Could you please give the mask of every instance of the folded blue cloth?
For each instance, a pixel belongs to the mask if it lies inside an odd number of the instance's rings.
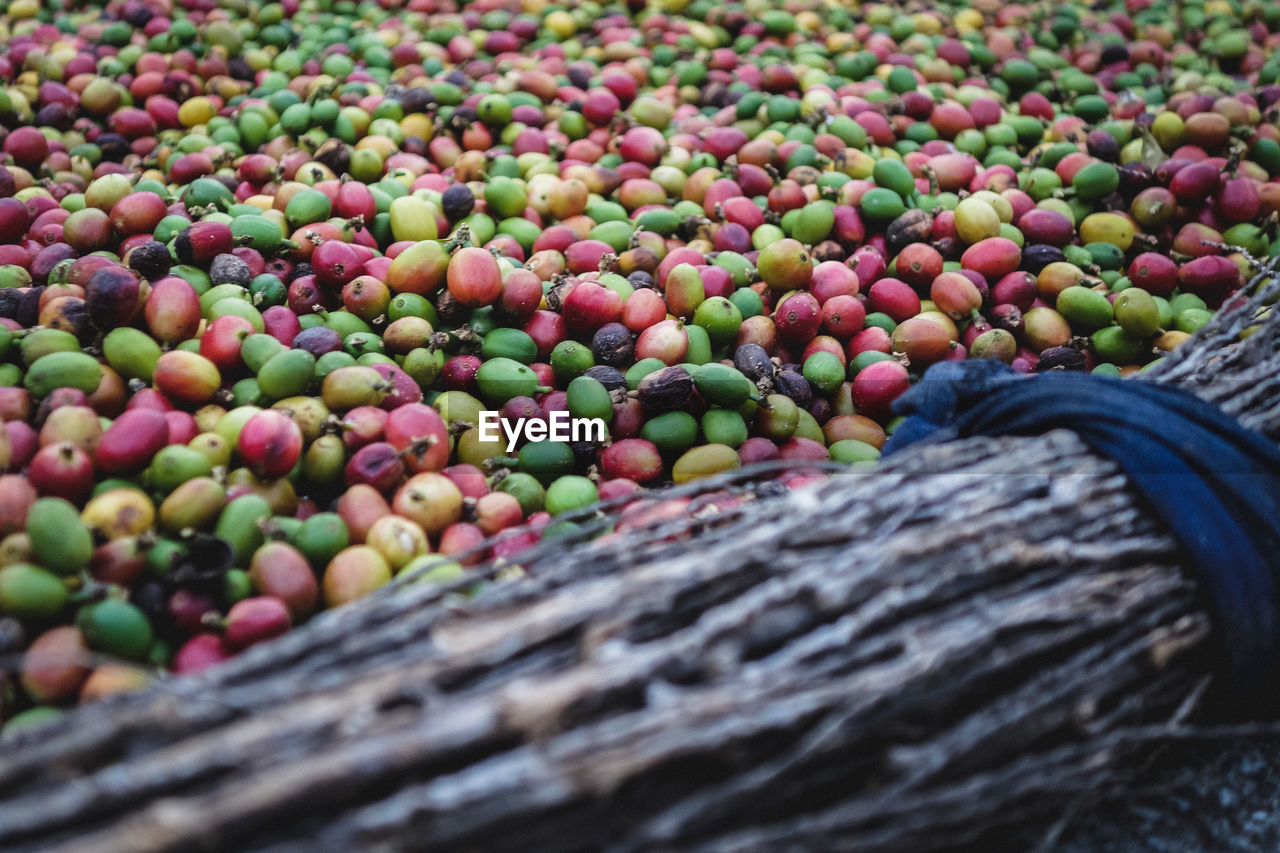
[[[894,403],[895,412],[907,416],[883,449],[888,456],[916,442],[932,443],[972,436],[1029,435],[1064,427],[1077,433],[1093,450],[1116,461],[1186,552],[1186,560],[1203,586],[1238,687],[1255,697],[1275,692],[1277,651],[1280,647],[1280,586],[1274,570],[1280,567],[1280,448],[1267,437],[1245,428],[1216,406],[1172,386],[1071,372],[1053,372],[1032,377],[1019,375],[1004,364],[987,360],[938,363]]]

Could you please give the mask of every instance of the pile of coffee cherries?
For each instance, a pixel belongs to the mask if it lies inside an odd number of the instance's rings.
[[[29,725],[69,704],[139,687],[162,671],[196,672],[410,573],[429,581],[456,578],[489,557],[518,566],[520,552],[563,528],[562,513],[761,462],[811,464],[873,464],[895,424],[891,403],[934,362],[996,358],[1025,373],[1070,369],[1130,375],[1179,346],[1242,288],[1261,259],[1280,252],[1279,6],[1248,0],[1135,0],[1025,5],[981,1],[847,5],[810,0],[645,2],[249,0],[10,0],[0,21],[0,542],[0,653],[15,664],[0,679],[0,720]]]

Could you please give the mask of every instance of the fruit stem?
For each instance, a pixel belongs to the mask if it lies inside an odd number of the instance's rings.
[[[924,165],[921,170],[923,175],[928,179],[929,185],[929,195],[933,196],[937,196],[939,192],[939,185],[935,170],[928,165]]]
[[[472,235],[469,226],[464,222],[458,226],[453,235],[446,243],[444,247],[446,251],[451,253],[459,248],[472,246]]]
[[[1256,270],[1261,271],[1269,262],[1258,258],[1244,247],[1215,241],[1201,240],[1201,245],[1232,253],[1238,253]]]
[[[1230,147],[1228,159],[1223,170],[1232,178],[1236,177],[1240,162],[1246,151],[1245,145],[1237,140],[1233,142]]]

